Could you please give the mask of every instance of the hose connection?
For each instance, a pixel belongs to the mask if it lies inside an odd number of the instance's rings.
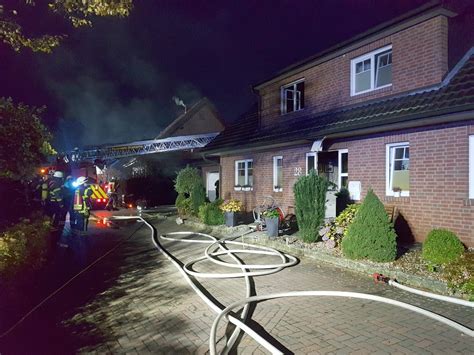
[[[390,278],[381,274],[377,273],[373,273],[373,275],[372,276],[375,284],[381,283],[385,283],[388,284],[390,280]]]

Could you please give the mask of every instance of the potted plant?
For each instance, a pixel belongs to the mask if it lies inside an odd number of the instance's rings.
[[[262,215],[265,219],[265,222],[267,230],[267,235],[271,238],[277,237],[278,235],[279,227],[279,223],[280,213],[278,209],[271,209],[264,211]]]
[[[400,197],[401,195],[401,191],[402,191],[400,187],[393,187],[393,190],[392,188],[394,195],[394,197]]]
[[[274,187],[274,191],[277,192],[281,192],[282,190],[282,186],[276,185]]]
[[[240,185],[234,185],[234,190],[237,191],[241,191],[242,190],[242,186]]]
[[[252,190],[252,186],[250,185],[243,185],[242,187],[242,191],[250,191]]]
[[[242,205],[241,201],[235,199],[231,199],[226,201],[220,206],[220,209],[224,212],[225,222],[226,226],[231,227],[236,226],[237,224],[237,212],[238,212],[242,209]]]

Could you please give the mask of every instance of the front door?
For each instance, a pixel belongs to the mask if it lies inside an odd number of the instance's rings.
[[[206,180],[207,180],[206,186],[206,190],[207,196],[210,202],[211,202],[215,201],[217,197],[217,193],[216,188],[219,185],[215,183],[219,180],[219,172],[209,172],[208,171]]]

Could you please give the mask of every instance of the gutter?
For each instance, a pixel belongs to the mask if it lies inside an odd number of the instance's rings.
[[[363,126],[368,124],[359,125],[362,127],[338,132],[337,128],[318,131],[317,134],[300,139],[271,144],[262,145],[258,141],[252,145],[247,145],[243,148],[225,148],[217,150],[214,153],[206,152],[213,156],[220,156],[240,154],[252,152],[258,152],[278,148],[282,148],[299,145],[308,145],[308,152],[315,139],[329,139],[353,137],[377,133],[388,133],[399,130],[406,129],[424,127],[449,123],[469,121],[470,120],[474,121],[474,104],[469,104],[466,111],[454,113],[444,113],[445,110],[438,111],[437,116],[433,116],[421,118],[416,117],[420,115],[413,115],[407,119],[407,116],[402,117],[402,119],[397,122],[375,126]]]

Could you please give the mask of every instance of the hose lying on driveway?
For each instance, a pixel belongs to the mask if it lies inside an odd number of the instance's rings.
[[[474,302],[469,301],[457,298],[447,296],[435,294],[406,286],[399,283],[395,280],[391,279],[388,277],[378,273],[374,273],[373,276],[374,280],[376,283],[380,282],[387,283],[387,284],[403,290],[409,292],[423,296],[443,301],[457,304],[469,307],[474,308]]]
[[[225,238],[218,240],[214,237],[203,233],[187,232],[178,232],[158,237],[155,228],[141,217],[121,217],[117,216],[112,219],[138,219],[142,221],[151,229],[153,241],[158,250],[170,260],[178,269],[198,295],[218,314],[211,328],[209,343],[210,351],[212,355],[217,353],[216,347],[217,343],[216,336],[217,327],[220,321],[224,316],[230,322],[237,326],[222,352],[226,355],[237,339],[238,333],[241,329],[273,354],[282,354],[282,352],[257,333],[245,323],[248,305],[254,302],[285,297],[306,297],[310,296],[323,297],[342,297],[364,299],[394,305],[423,315],[447,325],[467,335],[474,337],[474,331],[458,323],[437,314],[409,304],[383,297],[363,293],[336,291],[299,291],[278,293],[251,297],[248,276],[258,276],[270,274],[279,271],[285,267],[293,265],[298,261],[292,256],[267,247],[257,246],[231,240],[240,236],[232,238]],[[210,300],[196,285],[189,275],[206,278],[223,278],[244,277],[247,285],[246,298],[236,302],[223,309]],[[159,238],[186,243],[209,243],[210,245],[205,249],[204,256],[185,264],[181,266],[175,259],[159,242]],[[276,264],[258,264],[252,265],[242,264],[239,259],[234,256],[238,253],[272,255],[280,257],[282,263]],[[230,273],[200,273],[192,270],[192,265],[203,260],[208,260],[220,265],[240,269],[240,272]],[[229,314],[234,308],[244,306],[241,320]],[[200,240],[185,238],[174,238],[170,235],[179,235],[183,236],[199,235],[210,240]],[[216,259],[221,255],[230,255],[237,264],[232,264]],[[226,244],[254,248],[260,250],[227,249]],[[254,269],[258,271],[248,271]]]

